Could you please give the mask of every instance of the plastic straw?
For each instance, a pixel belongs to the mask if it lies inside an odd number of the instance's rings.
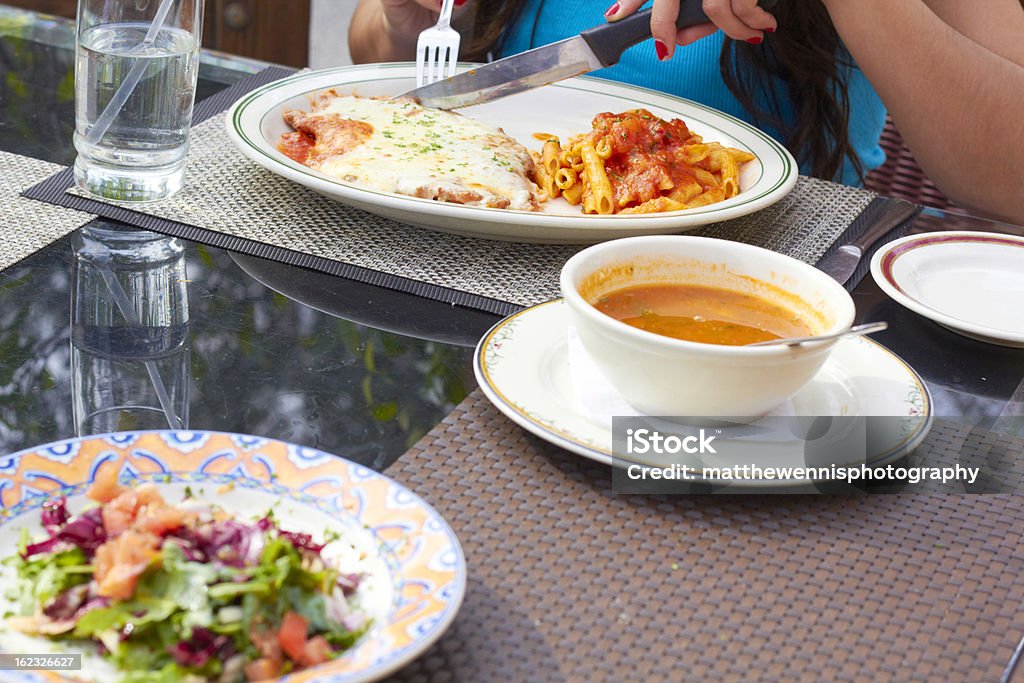
[[[86,134],[85,139],[90,144],[96,144],[106,133],[113,121],[123,108],[128,99],[134,91],[149,65],[148,60],[138,59],[133,65],[127,76],[113,96],[100,116]],[[163,27],[171,8],[175,0],[162,0],[156,14],[141,44],[132,51],[147,49],[152,46]]]
[[[98,268],[122,315],[130,325],[141,326],[142,322],[131,301],[116,275],[108,266],[105,260],[99,259],[93,261]],[[171,399],[154,360],[145,360],[144,364],[155,391],[162,410],[171,429],[183,429],[185,426],[175,410]]]

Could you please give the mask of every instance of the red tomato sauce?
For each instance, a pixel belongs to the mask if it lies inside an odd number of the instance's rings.
[[[680,152],[695,139],[684,122],[678,119],[668,121],[660,119],[643,109],[628,111],[620,114],[602,113],[595,117],[590,135],[594,143],[606,137],[611,141],[612,153],[605,162],[616,203],[621,206],[631,202],[642,203],[661,195],[663,189],[673,187],[691,177],[687,165],[680,157]]]
[[[304,164],[307,162],[311,150],[315,144],[313,137],[303,132],[294,131],[283,134],[277,146],[278,150],[296,162]]]

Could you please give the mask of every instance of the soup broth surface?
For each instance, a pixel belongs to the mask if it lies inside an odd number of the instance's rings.
[[[610,293],[600,298],[594,305],[600,311],[616,319],[646,331],[688,341],[724,345],[742,345],[782,338],[812,335],[812,329],[795,313],[764,298],[721,288],[684,284],[655,284],[627,287]]]

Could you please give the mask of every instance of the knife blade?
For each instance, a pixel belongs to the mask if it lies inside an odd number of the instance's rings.
[[[582,32],[576,36],[486,64],[457,75],[412,90],[398,97],[412,97],[425,106],[442,109],[454,109],[482,103],[546,85],[615,64],[626,49],[650,37],[650,18],[652,10],[648,9],[616,22],[609,22]],[[702,0],[681,0],[676,24],[679,29],[709,22],[702,8]],[[760,5],[766,9],[776,4],[777,0],[761,0]]]
[[[819,262],[817,267],[842,285],[846,283],[855,272],[863,257],[864,253],[880,239],[916,214],[920,210],[918,206],[904,201],[892,199],[889,204],[864,232],[858,238],[842,246]]]

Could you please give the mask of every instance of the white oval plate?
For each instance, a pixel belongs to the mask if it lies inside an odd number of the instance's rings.
[[[561,199],[546,202],[541,213],[464,206],[374,191],[335,180],[291,160],[275,149],[280,136],[291,129],[281,118],[285,108],[309,109],[309,95],[328,88],[364,96],[397,95],[415,86],[415,65],[401,63],[352,66],[305,72],[268,84],[244,96],[228,110],[226,121],[228,135],[243,154],[270,171],[338,201],[369,212],[428,229],[485,238],[529,242],[589,243],[633,235],[671,233],[748,214],[773,204],[785,196],[797,182],[798,170],[794,159],[780,143],[743,121],[696,103],[653,91],[596,78],[580,77],[459,111],[500,129],[531,149],[540,149],[533,133],[553,134],[564,138],[590,130],[592,117],[601,112],[645,108],[663,118],[679,117],[695,132],[706,139],[752,152],[758,159],[743,167],[738,196],[710,206],[659,214],[606,216],[584,215]]]
[[[476,351],[474,363],[475,376],[485,395],[504,414],[530,432],[558,446],[601,463],[613,464],[611,415],[628,414],[620,411],[598,415],[593,407],[587,407],[570,366],[570,355],[582,349],[570,349],[568,309],[564,301],[560,299],[523,310],[499,322],[483,337]],[[886,416],[911,418],[884,424],[885,430],[872,438],[873,451],[864,462],[874,468],[899,459],[919,445],[929,431],[932,420],[930,394],[921,379],[904,361],[882,346],[863,336],[842,340],[814,379],[773,414],[855,416]],[[800,486],[812,483],[804,480],[766,481],[753,479],[732,481],[733,485],[755,488]],[[764,453],[774,454],[792,449],[771,447],[780,441],[766,436]],[[786,459],[757,463],[762,466],[801,466]],[[597,382],[586,388],[589,393],[602,390]],[[707,465],[732,467],[734,463],[711,463]]]
[[[953,231],[914,235],[893,241],[877,251],[871,262],[871,275],[882,290],[901,305],[960,334],[983,342],[1018,348],[1024,347],[1024,238],[1011,235],[966,231]]]

